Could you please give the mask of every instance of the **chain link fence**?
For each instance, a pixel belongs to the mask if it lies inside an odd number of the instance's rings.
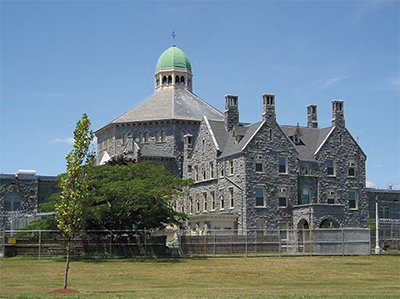
[[[250,230],[245,232],[232,230],[212,230],[202,231],[170,229],[164,230],[151,230],[137,231],[123,230],[85,231],[80,233],[73,241],[73,256],[78,257],[125,258],[136,257],[140,258],[157,257],[225,256],[304,255],[365,255],[371,252],[370,229],[354,228],[340,228],[338,229],[291,230]],[[6,258],[19,255],[39,258],[50,257],[56,257],[65,255],[65,241],[58,231],[40,230],[5,230],[2,236],[3,251]]]

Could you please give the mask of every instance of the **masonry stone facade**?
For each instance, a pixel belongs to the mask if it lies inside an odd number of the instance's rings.
[[[51,176],[39,176],[33,171],[19,171],[15,174],[0,174],[0,227],[3,227],[7,229],[16,228],[12,226],[12,221],[20,217],[25,217],[26,215],[36,213],[37,211],[38,204],[46,202],[52,193],[59,192],[55,181],[55,177]]]
[[[194,182],[185,196],[178,199],[172,204],[176,209],[189,215],[188,226],[195,229],[224,228],[243,230],[250,229],[349,227],[365,227],[368,214],[368,207],[365,183],[365,166],[366,156],[345,127],[344,104],[341,100],[332,100],[332,125],[326,128],[318,128],[317,105],[306,106],[307,127],[279,125],[276,120],[275,105],[280,105],[273,94],[262,94],[261,99],[263,114],[261,121],[251,124],[240,123],[237,95],[225,96],[225,112],[221,113],[194,94],[192,90],[192,72],[190,63],[185,54],[174,45],[161,55],[156,68],[154,94],[141,103],[95,132],[98,139],[98,164],[105,163],[120,156],[130,157],[135,161],[149,160],[166,167],[176,175]]]

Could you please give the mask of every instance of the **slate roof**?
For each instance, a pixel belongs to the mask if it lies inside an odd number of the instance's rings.
[[[198,96],[185,89],[167,88],[163,90],[158,90],[151,96],[146,99],[111,122],[112,123],[124,123],[173,119],[201,121],[203,116],[205,116],[211,120],[223,120],[223,114],[215,108],[203,101]]]
[[[323,129],[317,128],[313,128],[293,126],[283,125],[280,126],[282,130],[286,136],[290,137],[294,135],[297,129],[300,129],[303,135],[299,137],[301,141],[301,144],[293,144],[298,152],[298,158],[301,160],[311,161],[315,161],[315,157],[314,155],[317,150],[326,138],[333,127],[321,128]]]
[[[227,132],[225,128],[224,122],[218,121],[209,121],[209,123],[219,147],[222,153],[219,158],[227,157],[236,154],[241,153],[243,149],[252,138],[263,122],[260,122],[252,124],[240,125],[235,127],[236,135],[244,136],[237,142],[235,137],[232,136],[232,132]],[[289,138],[295,134],[298,129],[301,131],[302,135],[300,136],[301,144],[297,145],[293,143],[294,146],[298,152],[298,157],[300,160],[311,161],[315,161],[315,157],[314,155],[317,150],[324,141],[333,127],[321,128],[313,128],[293,126],[284,125],[280,127],[286,136]]]

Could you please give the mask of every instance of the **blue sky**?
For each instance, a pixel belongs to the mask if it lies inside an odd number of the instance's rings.
[[[385,188],[390,184],[400,189],[400,105],[399,26],[400,6],[398,1],[180,1],[1,1],[0,70],[1,77],[0,110],[0,173],[14,173],[20,169],[34,169],[41,175],[56,175],[65,171],[65,154],[71,149],[72,131],[83,113],[87,113],[92,122],[92,129],[96,130],[143,100],[154,92],[153,76],[158,58],[172,44],[171,31],[175,29],[177,46],[186,53],[192,64],[194,93],[220,110],[224,109],[224,94],[238,94],[241,122],[255,122],[261,119],[261,93],[272,93],[276,95],[277,120],[281,124],[306,125],[306,105],[317,103],[319,126],[326,127],[331,125],[331,99],[340,99],[344,101],[346,125],[367,155],[367,180],[369,186]]]

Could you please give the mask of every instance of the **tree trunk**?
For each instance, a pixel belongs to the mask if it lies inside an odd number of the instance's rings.
[[[65,268],[64,279],[64,283],[63,288],[66,289],[67,287],[68,274],[70,259],[71,242],[71,240],[68,240],[67,243],[67,256]]]

